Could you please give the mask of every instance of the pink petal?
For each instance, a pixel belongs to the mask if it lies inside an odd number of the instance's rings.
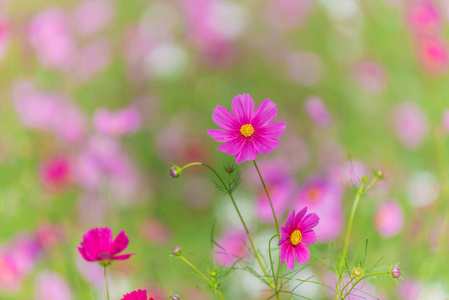
[[[128,259],[133,255],[135,254],[133,253],[129,254],[127,254],[116,256],[113,257],[113,260],[124,260]]]
[[[293,210],[291,214],[288,217],[286,221],[286,223],[285,228],[287,232],[290,232],[292,228],[293,223],[295,218],[295,210]]]
[[[292,270],[293,268],[294,270],[294,252],[295,252],[292,245],[290,243],[286,243],[288,246],[288,248],[286,256],[287,267]]]
[[[319,217],[314,213],[311,213],[306,216],[305,217],[301,222],[300,224],[300,228],[301,232],[305,232],[311,229],[317,225],[318,225],[319,221]]]
[[[231,131],[232,130],[214,129],[210,129],[206,131],[215,141],[220,142],[227,142],[233,139],[238,136],[239,136],[239,132]]]
[[[277,114],[277,111],[276,104],[269,99],[267,99],[260,103],[255,112],[253,117],[252,124],[255,128],[260,127],[266,125],[274,120]]]
[[[282,245],[283,243],[289,239],[289,237],[287,236],[285,236],[281,238],[278,243],[278,246]]]
[[[214,110],[212,114],[212,118],[215,124],[220,127],[225,129],[234,130],[239,130],[241,126],[237,120],[227,109],[222,106],[217,106]]]
[[[310,252],[308,248],[302,243],[300,243],[300,244],[296,246],[294,250],[296,259],[298,262],[302,264],[307,263],[310,257]]]
[[[82,257],[87,261],[95,261],[96,259],[91,257],[91,256],[86,254],[85,249],[81,247],[77,247],[78,250]]]
[[[271,152],[279,145],[279,141],[275,139],[267,139],[260,136],[257,136],[257,137],[253,139],[253,142],[257,152],[263,154],[267,154]]]
[[[228,154],[231,155],[236,155],[240,153],[241,152],[245,141],[244,138],[236,138],[236,139],[229,141],[222,145],[217,148],[218,150]]]
[[[302,243],[307,246],[310,245],[312,245],[316,240],[316,236],[314,231],[309,231],[302,234],[302,238],[301,243]]]
[[[282,265],[285,262],[288,250],[288,248],[290,243],[284,243],[281,245],[280,252],[280,259]]]
[[[249,94],[242,94],[244,95],[239,95],[233,98],[232,105],[231,103],[232,110],[236,118],[240,124],[241,125],[250,124],[253,117],[255,106],[253,99],[251,98]]]
[[[257,135],[266,138],[276,138],[280,137],[283,133],[286,127],[286,122],[278,122],[271,124],[261,127],[256,127],[257,129]]]
[[[300,211],[299,211],[294,220],[293,224],[293,228],[296,230],[298,227],[298,226],[306,213],[307,213],[307,207],[305,207]],[[306,231],[305,229],[304,232]],[[301,232],[303,232],[302,230]]]
[[[235,159],[237,164],[241,163],[245,161],[252,161],[256,159],[258,155],[258,154],[252,141],[246,141],[243,146],[240,152],[236,155]]]
[[[113,242],[109,250],[110,255],[114,255],[121,252],[126,249],[129,243],[129,240],[124,231],[121,231],[116,237]]]

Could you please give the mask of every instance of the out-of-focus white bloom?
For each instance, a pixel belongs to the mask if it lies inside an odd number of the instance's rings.
[[[435,201],[439,194],[440,187],[436,178],[433,174],[426,172],[415,172],[410,176],[407,186],[407,193],[409,202],[415,207],[423,207],[431,204]]]

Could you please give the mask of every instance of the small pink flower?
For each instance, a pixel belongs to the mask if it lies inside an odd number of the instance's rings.
[[[112,229],[108,228],[94,228],[96,229],[91,229],[83,236],[83,240],[80,247],[78,247],[78,251],[86,261],[96,261],[104,265],[107,265],[115,260],[127,260],[132,254],[117,255],[128,247],[129,240],[124,231],[121,231],[113,241]]]
[[[449,109],[445,109],[447,110],[444,110],[443,115],[443,119],[442,121],[443,127],[448,133],[449,131]]]
[[[255,160],[259,154],[267,154],[273,151],[279,144],[277,138],[281,136],[285,128],[286,122],[277,122],[269,125],[275,118],[277,114],[277,109],[275,104],[269,99],[264,100],[254,112],[255,107],[253,99],[247,94],[235,96],[231,104],[234,115],[222,106],[217,106],[212,114],[212,118],[216,125],[225,129],[210,129],[206,131],[212,138],[218,142],[225,142],[217,149],[231,155],[235,155],[236,163]]]
[[[80,35],[87,36],[98,32],[102,30],[108,26],[111,22],[114,16],[114,6],[112,2],[108,0],[83,0],[76,9],[74,13],[74,25]]]
[[[406,13],[406,17],[408,25],[413,33],[417,35],[421,35],[432,34],[436,32],[440,29],[442,24],[439,9],[433,1],[425,0],[419,0],[415,1],[412,1],[409,5]]]
[[[153,300],[153,298],[147,299],[147,291],[145,290],[140,290],[139,288],[139,290],[131,292],[132,293],[125,294],[121,300]]]
[[[377,230],[381,236],[386,237],[392,237],[398,234],[402,230],[404,223],[404,213],[402,207],[398,203],[391,201],[386,201],[381,203],[380,203],[376,211],[374,221]]]
[[[313,96],[308,98],[307,98],[305,102],[305,109],[309,116],[316,125],[320,127],[325,127],[329,126],[331,122],[332,122],[330,113],[323,101],[318,97]]]
[[[43,183],[47,186],[56,188],[60,187],[64,187],[68,182],[70,178],[71,172],[71,166],[69,160],[65,158],[61,157],[55,157],[50,160],[43,163],[40,170],[40,176]]]
[[[393,113],[394,115],[395,131],[400,140],[407,148],[412,149],[418,148],[425,138],[428,132],[429,128],[426,116],[420,107],[413,103],[409,102],[405,102],[397,105],[394,109]]]
[[[416,40],[416,46],[415,46],[418,59],[422,67],[428,72],[433,75],[442,75],[446,74],[449,68],[449,48],[447,43],[445,39],[436,35],[421,37]]]
[[[36,287],[35,296],[36,294],[35,300],[58,300],[63,299],[68,300],[72,299],[70,287],[63,277],[55,273],[48,271],[43,271],[37,278]]]
[[[360,86],[363,89],[369,93],[374,94],[379,94],[385,90],[387,82],[387,75],[385,70],[383,66],[376,62],[367,60],[357,63],[353,71],[353,75],[354,79]]]
[[[312,229],[319,224],[319,218],[315,213],[307,214],[307,206],[295,215],[294,209],[287,219],[285,226],[281,228],[281,238],[277,246],[281,246],[280,251],[280,259],[282,264],[286,261],[288,269],[293,269],[295,264],[294,259],[296,258],[297,261],[302,264],[307,263],[310,257],[310,251],[306,246],[312,245],[316,239],[315,233]]]

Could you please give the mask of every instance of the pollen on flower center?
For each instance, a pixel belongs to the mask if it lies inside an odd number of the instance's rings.
[[[298,230],[296,230],[291,234],[290,239],[291,244],[295,246],[299,244],[300,243],[302,239],[302,235],[300,231]]]
[[[250,137],[254,132],[255,131],[253,126],[250,124],[246,124],[242,126],[240,130],[241,134],[245,137]]]

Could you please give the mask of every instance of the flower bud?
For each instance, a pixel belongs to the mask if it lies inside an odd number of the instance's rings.
[[[356,277],[359,277],[363,275],[363,271],[359,268],[355,268],[353,271],[353,275]]]
[[[169,298],[169,300],[180,300],[180,297],[177,295],[172,294]]]
[[[366,176],[362,176],[361,181],[364,183],[368,182],[368,177]]]
[[[173,165],[170,169],[170,173],[169,173],[172,178],[178,178],[181,174],[181,168],[177,167],[179,166]]]
[[[401,271],[399,267],[398,266],[394,266],[390,269],[390,273],[393,278],[399,278],[401,275]]]
[[[226,167],[225,170],[226,172],[230,174],[234,172],[235,169],[234,168],[232,165],[230,165]]]
[[[176,256],[180,256],[181,254],[181,248],[178,246],[174,247],[172,250],[172,254]]]
[[[376,170],[378,171],[374,171],[374,174],[377,178],[382,179],[383,177],[383,172],[380,170]]]
[[[214,270],[212,270],[210,274],[211,277],[216,277],[217,276],[217,272]]]

